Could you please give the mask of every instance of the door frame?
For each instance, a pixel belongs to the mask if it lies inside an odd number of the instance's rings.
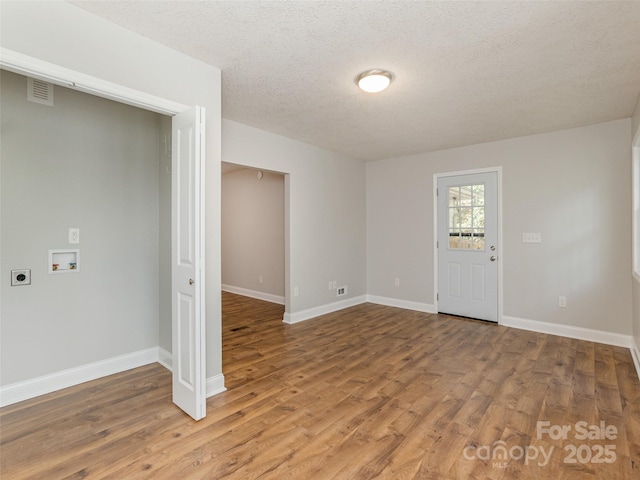
[[[498,325],[503,325],[503,268],[505,257],[503,251],[502,197],[502,166],[491,167],[467,170],[435,173],[433,176],[433,227],[434,234],[433,239],[433,260],[434,270],[433,299],[434,313],[438,312],[438,226],[438,181],[440,178],[484,173],[497,173],[497,210],[498,247],[497,254],[499,259],[497,277],[498,275],[497,302],[498,314],[497,321]]]
[[[2,69],[79,91],[158,113],[170,116],[186,111],[190,106],[179,103],[111,82],[101,78],[92,76],[4,48],[0,46],[0,65]]]

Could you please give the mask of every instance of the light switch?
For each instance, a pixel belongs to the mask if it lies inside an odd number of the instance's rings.
[[[541,233],[523,233],[522,235],[522,239],[523,243],[541,243]]]

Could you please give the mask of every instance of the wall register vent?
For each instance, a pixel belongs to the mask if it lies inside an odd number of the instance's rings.
[[[28,101],[45,105],[52,106],[54,105],[54,95],[53,84],[40,80],[31,78],[27,78],[27,97]]]

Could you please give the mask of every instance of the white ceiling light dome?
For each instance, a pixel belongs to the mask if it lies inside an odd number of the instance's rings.
[[[379,92],[385,90],[390,84],[394,78],[394,75],[388,71],[380,69],[373,69],[360,73],[356,78],[356,84],[364,91],[371,93]]]

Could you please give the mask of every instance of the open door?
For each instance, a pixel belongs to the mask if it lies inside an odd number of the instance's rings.
[[[204,154],[204,135],[205,109],[197,106],[173,117],[172,129],[172,338],[173,402],[197,421],[206,416],[205,325],[204,290],[204,210],[203,206],[204,194],[203,184]]]

